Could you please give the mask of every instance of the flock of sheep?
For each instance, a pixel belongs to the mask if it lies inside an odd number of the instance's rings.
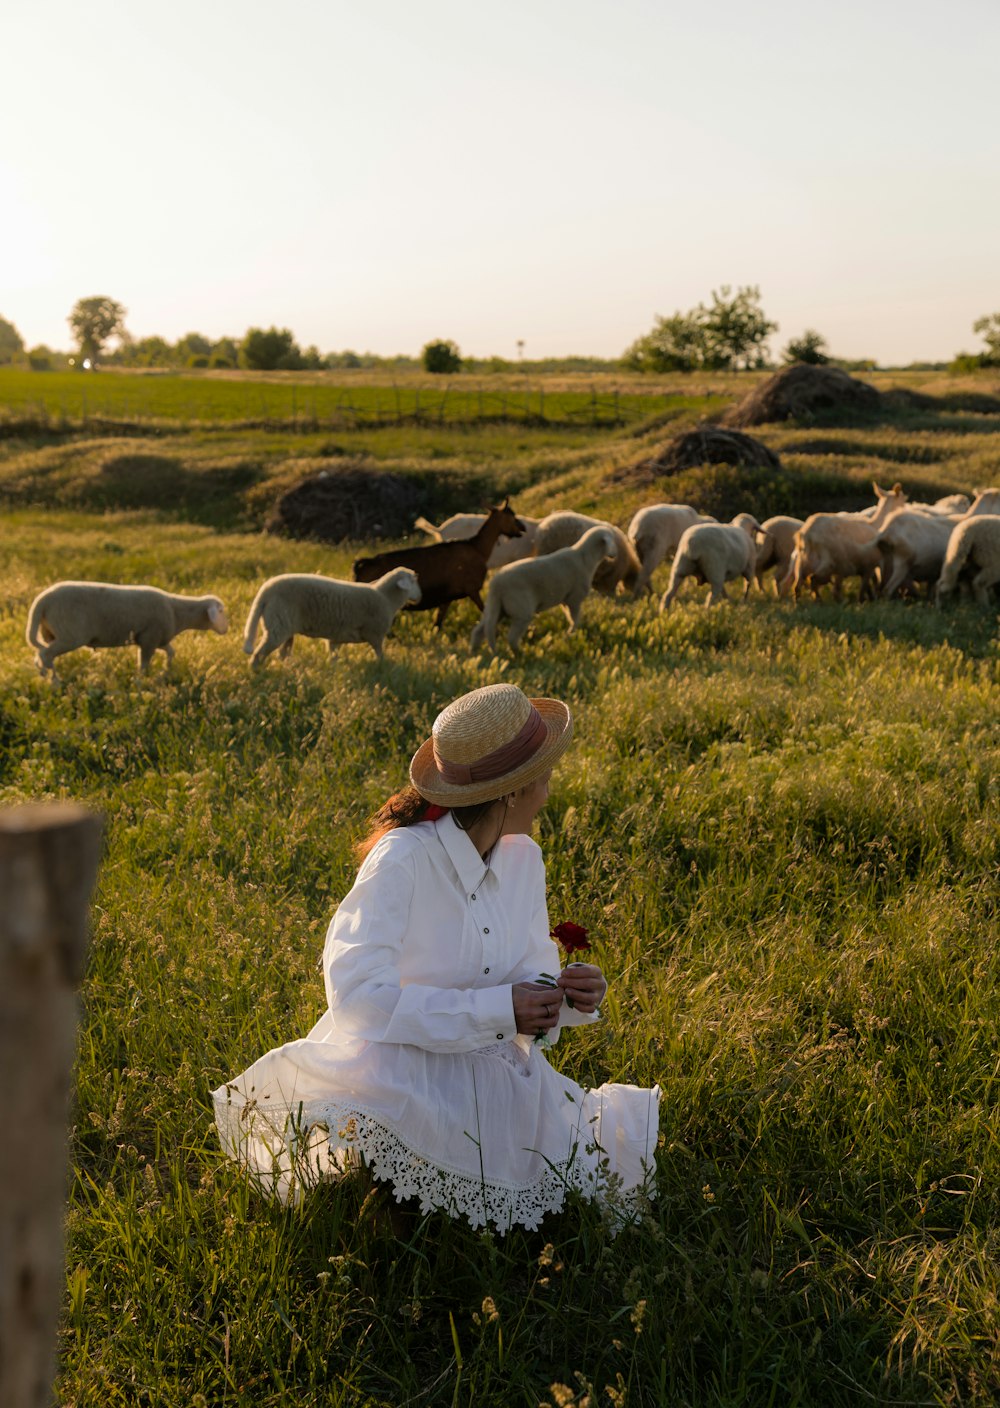
[[[287,657],[296,635],[325,639],[332,654],[342,642],[368,643],[380,657],[387,632],[400,609],[436,609],[439,626],[453,601],[471,599],[482,612],[469,644],[495,650],[498,623],[508,619],[508,646],[514,651],[537,613],[561,605],[573,631],[589,591],[638,597],[651,590],[652,573],[673,556],[670,578],[658,606],[666,611],[687,577],[709,586],[708,606],[726,598],[725,583],[743,578],[743,597],[773,569],[776,593],[794,595],[831,583],[838,600],[845,580],[859,578],[861,599],[914,591],[920,583],[933,584],[939,604],[966,578],[977,601],[987,605],[991,587],[1000,582],[1000,489],[978,490],[974,501],[957,494],[930,504],[909,502],[899,484],[886,491],[875,484],[876,503],[859,513],[816,513],[804,520],[780,515],[761,523],[745,512],[724,525],[683,504],[651,504],[636,512],[627,530],[572,511],[557,511],[540,520],[517,516],[508,502],[485,513],[456,515],[438,526],[419,518],[414,526],[436,539],[433,543],[357,559],[352,582],[311,574],[285,574],[266,580],[255,597],[244,629],[244,649],[257,669],[274,650]],[[183,597],[153,587],[62,581],[43,591],[31,605],[26,634],[41,672],[55,678],[54,659],[80,647],[138,645],[141,673],[159,648],[172,660],[172,639],[185,629],[228,631],[227,611],[217,596]]]

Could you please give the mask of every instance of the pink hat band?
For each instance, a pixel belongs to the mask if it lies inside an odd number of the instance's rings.
[[[470,764],[455,762],[444,757],[438,752],[437,739],[433,739],[433,753],[439,774],[448,783],[458,785],[488,781],[514,771],[534,754],[547,736],[548,730],[540,713],[532,705],[530,713],[519,733],[506,743]]]

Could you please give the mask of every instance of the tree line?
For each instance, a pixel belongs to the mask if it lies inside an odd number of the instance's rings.
[[[445,374],[518,370],[585,371],[624,369],[651,373],[746,370],[772,366],[767,342],[779,325],[765,315],[758,286],[722,287],[712,291],[710,302],[667,316],[657,315],[650,331],[636,338],[618,359],[571,357],[524,361],[521,341],[517,363],[501,357],[477,359],[463,357],[455,341],[437,338],[425,344],[419,356],[388,357],[351,351],[321,353],[315,345],[301,348],[290,329],[250,327],[240,339],[227,336],[214,340],[192,331],[173,344],[158,335],[134,339],[125,326],[127,311],[118,301],[104,295],[78,299],[68,317],[77,355],[54,351],[42,345],[27,349],[15,325],[0,316],[0,364],[25,364],[38,371],[68,365],[90,370],[100,363],[133,368],[241,368],[258,371],[334,370],[377,367]],[[971,326],[986,344],[980,353],[957,353],[949,369],[960,372],[1000,366],[1000,316],[999,312],[979,317]],[[782,362],[831,363],[851,369],[875,369],[874,360],[846,362],[832,357],[826,340],[816,329],[807,329],[783,348]]]

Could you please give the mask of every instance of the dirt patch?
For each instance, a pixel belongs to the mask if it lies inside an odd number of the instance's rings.
[[[741,432],[712,425],[703,425],[676,437],[652,455],[632,465],[621,467],[608,476],[608,483],[633,487],[642,487],[702,465],[723,465],[770,470],[780,470],[780,458],[761,442]]]
[[[880,409],[880,395],[875,388],[837,368],[797,363],[780,371],[762,383],[722,416],[725,425],[744,427],[792,419],[807,423],[820,419],[851,419],[859,416],[869,417]]]
[[[336,543],[344,540],[397,539],[411,533],[414,516],[422,511],[424,494],[413,480],[404,476],[361,466],[341,465],[321,470],[292,486],[277,501],[265,525],[266,531],[294,538]]]

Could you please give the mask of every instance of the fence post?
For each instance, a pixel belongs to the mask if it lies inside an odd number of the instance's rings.
[[[76,989],[82,977],[87,947],[88,906],[99,857],[102,820],[77,804],[58,802],[0,809],[0,1068],[4,1073],[7,1116],[0,1146],[0,1403],[6,1408],[47,1408],[52,1401],[51,1386],[59,1309],[65,1285],[62,1226],[65,1196],[67,1106],[76,1035]]]

